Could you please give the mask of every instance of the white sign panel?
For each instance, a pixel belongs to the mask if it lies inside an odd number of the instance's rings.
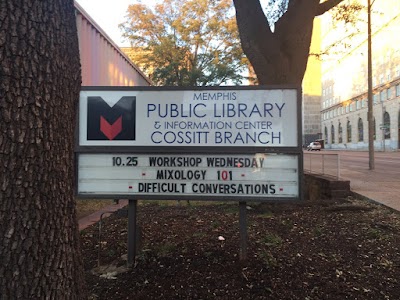
[[[192,146],[201,147],[205,146],[232,147],[298,147],[298,121],[299,115],[297,95],[297,89],[242,89],[222,90],[114,90],[110,91],[98,90],[84,90],[80,92],[79,141],[79,146]]]
[[[154,154],[86,154],[80,153],[78,157],[78,195],[110,195],[115,196],[122,195],[130,197],[153,195],[176,196],[195,196],[200,198],[204,196],[222,196],[232,198],[238,198],[251,197],[260,199],[277,198],[299,198],[298,155],[265,154],[203,155],[184,155],[168,154],[164,155]]]

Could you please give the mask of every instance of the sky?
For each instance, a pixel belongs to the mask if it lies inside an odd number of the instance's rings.
[[[123,47],[128,47],[130,46],[129,42],[125,41],[122,37],[118,25],[124,22],[128,6],[132,4],[139,3],[145,4],[149,6],[153,6],[157,3],[163,2],[161,0],[75,0],[106,33],[118,46]]]
[[[75,0],[106,33],[117,45],[121,47],[125,47],[130,46],[128,42],[124,41],[122,37],[121,38],[121,33],[118,27],[119,24],[124,22],[127,9],[130,4],[141,3],[151,6],[160,1],[158,0],[142,0],[144,1],[136,0]]]

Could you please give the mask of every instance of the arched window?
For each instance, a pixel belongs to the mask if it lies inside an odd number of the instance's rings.
[[[335,142],[335,136],[334,127],[332,124],[331,129],[331,144],[334,144]]]
[[[328,130],[326,126],[325,127],[324,131],[325,135],[325,144],[329,143],[328,142]]]
[[[351,125],[350,121],[347,121],[347,142],[351,142],[352,138],[351,133],[352,128],[351,130]]]
[[[383,124],[384,138],[386,139],[390,139],[390,116],[388,112],[385,112],[383,118]]]
[[[342,127],[340,122],[339,121],[338,130],[338,143],[342,143],[343,142],[342,135]]]
[[[358,124],[358,141],[364,141],[363,123],[362,119],[360,118],[359,117]]]
[[[399,139],[398,143],[398,147],[400,150],[400,111],[399,109],[398,120],[398,138],[399,136],[398,141]]]

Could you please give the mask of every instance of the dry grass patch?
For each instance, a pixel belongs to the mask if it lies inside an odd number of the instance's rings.
[[[95,212],[105,207],[113,204],[114,202],[113,200],[105,199],[100,200],[88,199],[77,199],[76,202],[77,216],[78,220]]]

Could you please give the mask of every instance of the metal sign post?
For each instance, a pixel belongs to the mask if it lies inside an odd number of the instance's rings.
[[[240,260],[243,261],[247,260],[247,242],[248,238],[247,231],[247,206],[246,202],[239,201],[239,222],[240,242]]]
[[[135,262],[136,257],[137,243],[138,239],[137,220],[137,199],[129,199],[128,210],[128,243],[127,264],[129,268],[133,267]]]

